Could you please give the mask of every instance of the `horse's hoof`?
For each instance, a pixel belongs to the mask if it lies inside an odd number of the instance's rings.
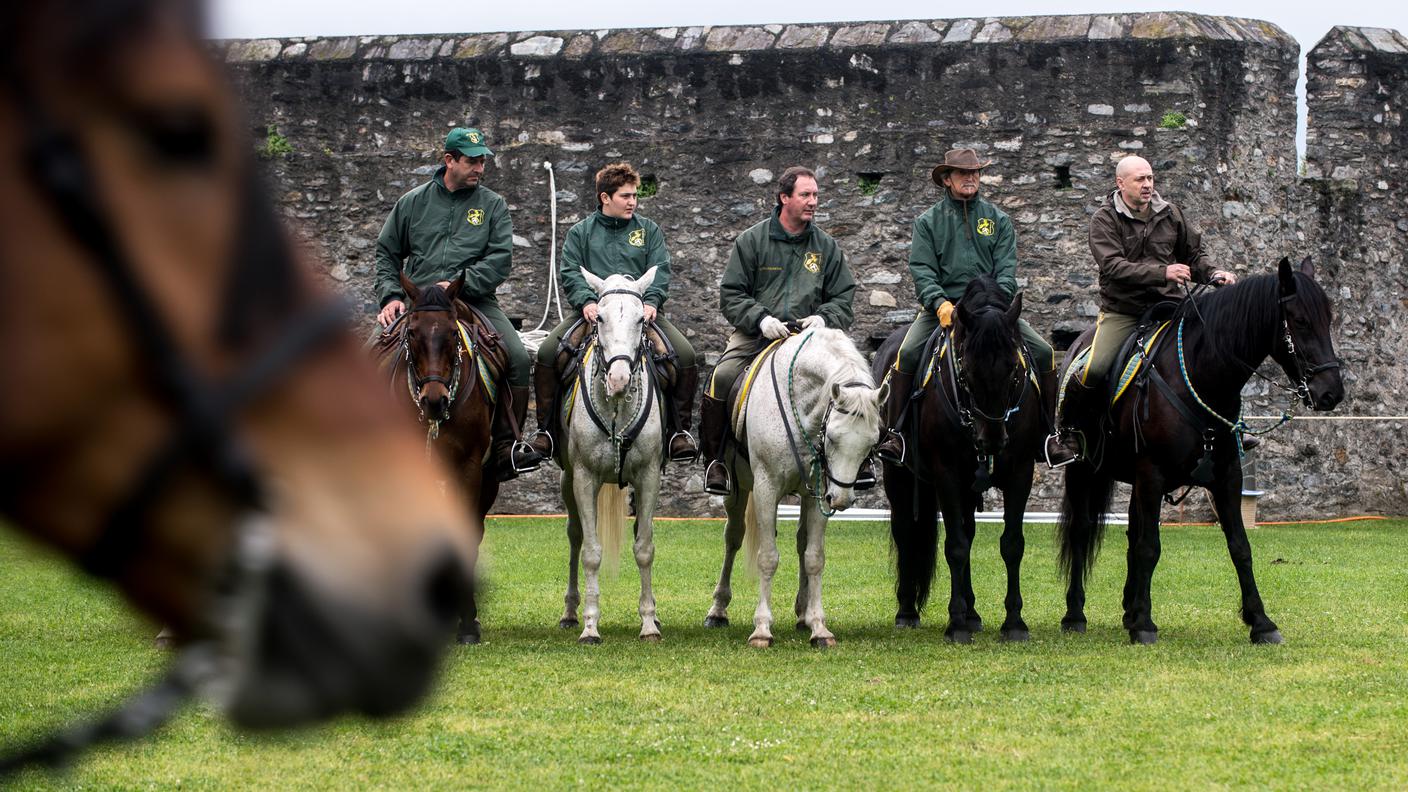
[[[960,644],[970,644],[974,641],[971,631],[956,629],[946,633],[946,637],[951,643]]]
[[[558,622],[559,628],[565,630],[578,628],[579,624],[579,621],[573,617],[572,619],[564,618]]]
[[[1130,630],[1130,639],[1131,643],[1143,645],[1153,645],[1157,640],[1158,635],[1156,631],[1142,630]]]
[[[461,645],[477,645],[481,643],[481,635],[477,632],[471,632],[461,633],[457,635],[457,642]]]
[[[983,621],[980,617],[974,616],[966,620],[966,627],[969,632],[975,633],[981,633],[983,630]]]
[[[765,648],[770,648],[773,644],[773,638],[769,636],[767,637],[751,637],[748,641],[749,646],[760,649]]]
[[[1251,633],[1251,642],[1254,644],[1264,644],[1275,645],[1283,643],[1284,639],[1279,630],[1270,630],[1272,631],[1261,633]]]
[[[729,619],[725,616],[717,616],[709,615],[704,621],[704,626],[707,628],[720,628],[729,626]]]
[[[920,627],[920,617],[916,616],[896,616],[894,625],[896,629],[916,629]]]
[[[1030,641],[1030,632],[1026,629],[1011,629],[1002,631],[999,637],[1000,642],[1026,642]]]
[[[813,647],[820,650],[828,649],[835,646],[837,642],[835,638],[831,636],[826,637],[813,637],[810,642]]]
[[[810,632],[810,629],[807,624],[803,621],[797,621],[794,627],[795,631],[800,632]]]
[[[1073,633],[1084,634],[1087,629],[1087,621],[1063,621],[1061,624],[1061,631],[1067,633]]]
[[[641,634],[639,637],[642,642],[653,643],[658,643],[662,641],[662,636],[658,633],[652,633],[650,634]]]
[[[585,645],[597,645],[602,643],[602,638],[598,635],[590,635],[588,636],[583,636],[579,637],[578,642]]]

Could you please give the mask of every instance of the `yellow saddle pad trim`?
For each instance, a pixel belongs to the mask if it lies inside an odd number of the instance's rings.
[[[581,377],[574,377],[567,399],[565,401],[565,410],[563,422],[564,426],[569,425],[580,386],[581,381]],[[584,372],[589,365],[596,346],[595,340],[587,346],[580,365],[582,365]]]
[[[1112,405],[1118,401],[1143,365],[1160,335],[1170,324],[1170,322],[1164,322],[1145,340],[1137,354],[1132,355],[1121,375],[1118,386],[1111,400]]]
[[[488,368],[487,362],[480,356],[475,353],[475,347],[470,337],[467,325],[462,321],[458,321],[457,326],[464,348],[474,363],[479,378],[491,402],[497,402],[497,384]]]
[[[759,364],[768,357],[773,350],[787,339],[775,339],[755,356],[746,373],[743,385],[740,389],[738,398],[732,406],[731,413],[731,426],[735,426],[748,396],[755,378],[761,368]]]

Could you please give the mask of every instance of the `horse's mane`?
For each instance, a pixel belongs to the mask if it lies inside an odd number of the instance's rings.
[[[963,356],[976,361],[992,361],[1011,358],[1016,343],[1006,323],[1005,313],[1010,307],[1010,300],[992,276],[984,275],[969,281],[959,303],[976,321],[965,326]]]
[[[1255,358],[1269,350],[1279,329],[1279,276],[1275,273],[1266,273],[1248,277],[1231,286],[1193,297],[1197,314],[1202,318],[1208,339],[1217,339],[1208,345],[1220,356],[1227,355],[1243,361]],[[1328,325],[1330,318],[1329,299],[1312,279],[1296,270],[1294,274],[1298,295],[1314,320]]]
[[[415,302],[415,307],[447,311],[452,309],[452,302],[446,288],[435,283],[421,290],[419,298]]]
[[[824,372],[823,399],[830,395],[834,386],[863,381],[867,387],[875,387],[869,364],[844,332],[836,329],[822,329],[810,331],[814,338],[805,350],[806,358],[811,366]],[[858,417],[868,420],[879,420],[879,404],[874,400],[864,399],[858,389],[842,387],[837,389],[836,403],[839,408],[855,413],[859,413]]]

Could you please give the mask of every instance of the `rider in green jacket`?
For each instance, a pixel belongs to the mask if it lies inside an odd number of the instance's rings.
[[[748,362],[771,341],[789,336],[785,322],[797,321],[804,327],[824,326],[846,330],[853,321],[852,303],[855,282],[836,241],[812,222],[817,204],[818,189],[815,174],[807,168],[791,167],[784,172],[776,189],[777,205],[771,216],[737,236],[720,287],[720,307],[725,317],[735,329],[712,376],[701,405],[700,437],[703,454],[708,460],[705,477],[705,492],[726,495],[732,490],[722,458],[729,425],[729,395],[735,381]]]
[[[508,383],[519,428],[526,414],[530,363],[517,332],[497,303],[495,291],[510,273],[512,250],[512,224],[505,199],[480,184],[488,157],[493,156],[480,130],[458,127],[448,134],[442,164],[428,181],[403,195],[396,203],[380,233],[377,244],[375,286],[381,309],[377,318],[383,328],[390,326],[408,307],[397,276],[402,272],[417,286],[448,285],[462,273],[466,279],[461,296],[490,320],[508,352]],[[515,436],[504,409],[495,413],[493,446],[496,472],[501,482],[537,468],[543,458]]]

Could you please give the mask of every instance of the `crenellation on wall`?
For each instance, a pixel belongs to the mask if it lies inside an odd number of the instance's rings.
[[[594,209],[591,175],[607,162],[625,158],[659,185],[639,211],[661,224],[674,260],[674,286],[665,310],[712,363],[729,331],[717,308],[717,284],[734,236],[769,213],[773,180],[789,164],[816,168],[822,192],[817,222],[837,237],[858,279],[854,337],[865,348],[913,316],[915,296],[907,266],[911,221],[939,197],[928,173],[947,147],[968,144],[996,162],[984,173],[983,190],[1015,220],[1026,319],[1058,343],[1094,323],[1097,290],[1085,235],[1090,216],[1112,187],[1117,159],[1134,152],[1154,162],[1162,191],[1202,227],[1209,255],[1242,275],[1263,271],[1283,255],[1313,250],[1333,288],[1372,302],[1357,256],[1388,268],[1393,245],[1359,253],[1354,223],[1335,225],[1338,216],[1370,223],[1380,216],[1332,179],[1298,180],[1294,136],[1298,46],[1277,27],[1254,20],[1169,13],[586,31],[547,31],[224,43],[222,47],[251,106],[253,131],[274,125],[295,151],[269,163],[288,215],[299,219],[336,280],[370,312],[374,242],[393,201],[432,172],[448,128],[468,124],[484,129],[497,155],[484,183],[509,200],[515,225],[515,267],[500,296],[506,312],[531,328],[542,315],[551,242]],[[1392,448],[1360,437],[1378,430],[1303,422],[1270,437],[1262,466],[1271,513],[1344,512],[1352,475],[1364,479]],[[1315,101],[1338,113],[1321,126],[1315,149],[1382,163],[1401,130],[1394,98],[1377,128],[1367,104],[1385,78],[1367,58],[1394,58],[1401,37],[1359,33],[1320,53],[1318,64],[1338,63],[1334,77],[1313,84]],[[1385,353],[1375,337],[1385,323],[1401,324],[1402,305],[1384,305],[1342,321],[1347,365],[1359,369]],[[540,472],[505,489],[502,510],[554,509],[555,475]],[[687,478],[663,502],[667,514],[717,513],[720,504],[701,495],[698,470],[670,472]],[[1389,166],[1356,162],[1358,185],[1401,184]],[[1362,388],[1357,379],[1345,410],[1359,410],[1359,392],[1385,406],[1405,403],[1389,388]],[[1280,392],[1249,387],[1249,411],[1280,410]],[[1032,508],[1055,508],[1056,477],[1040,475]],[[1405,511],[1408,493],[1397,484],[1376,508]],[[1304,485],[1328,481],[1324,502],[1308,503]],[[545,161],[552,163],[558,205],[554,229]],[[862,505],[882,505],[883,496],[873,491]]]

